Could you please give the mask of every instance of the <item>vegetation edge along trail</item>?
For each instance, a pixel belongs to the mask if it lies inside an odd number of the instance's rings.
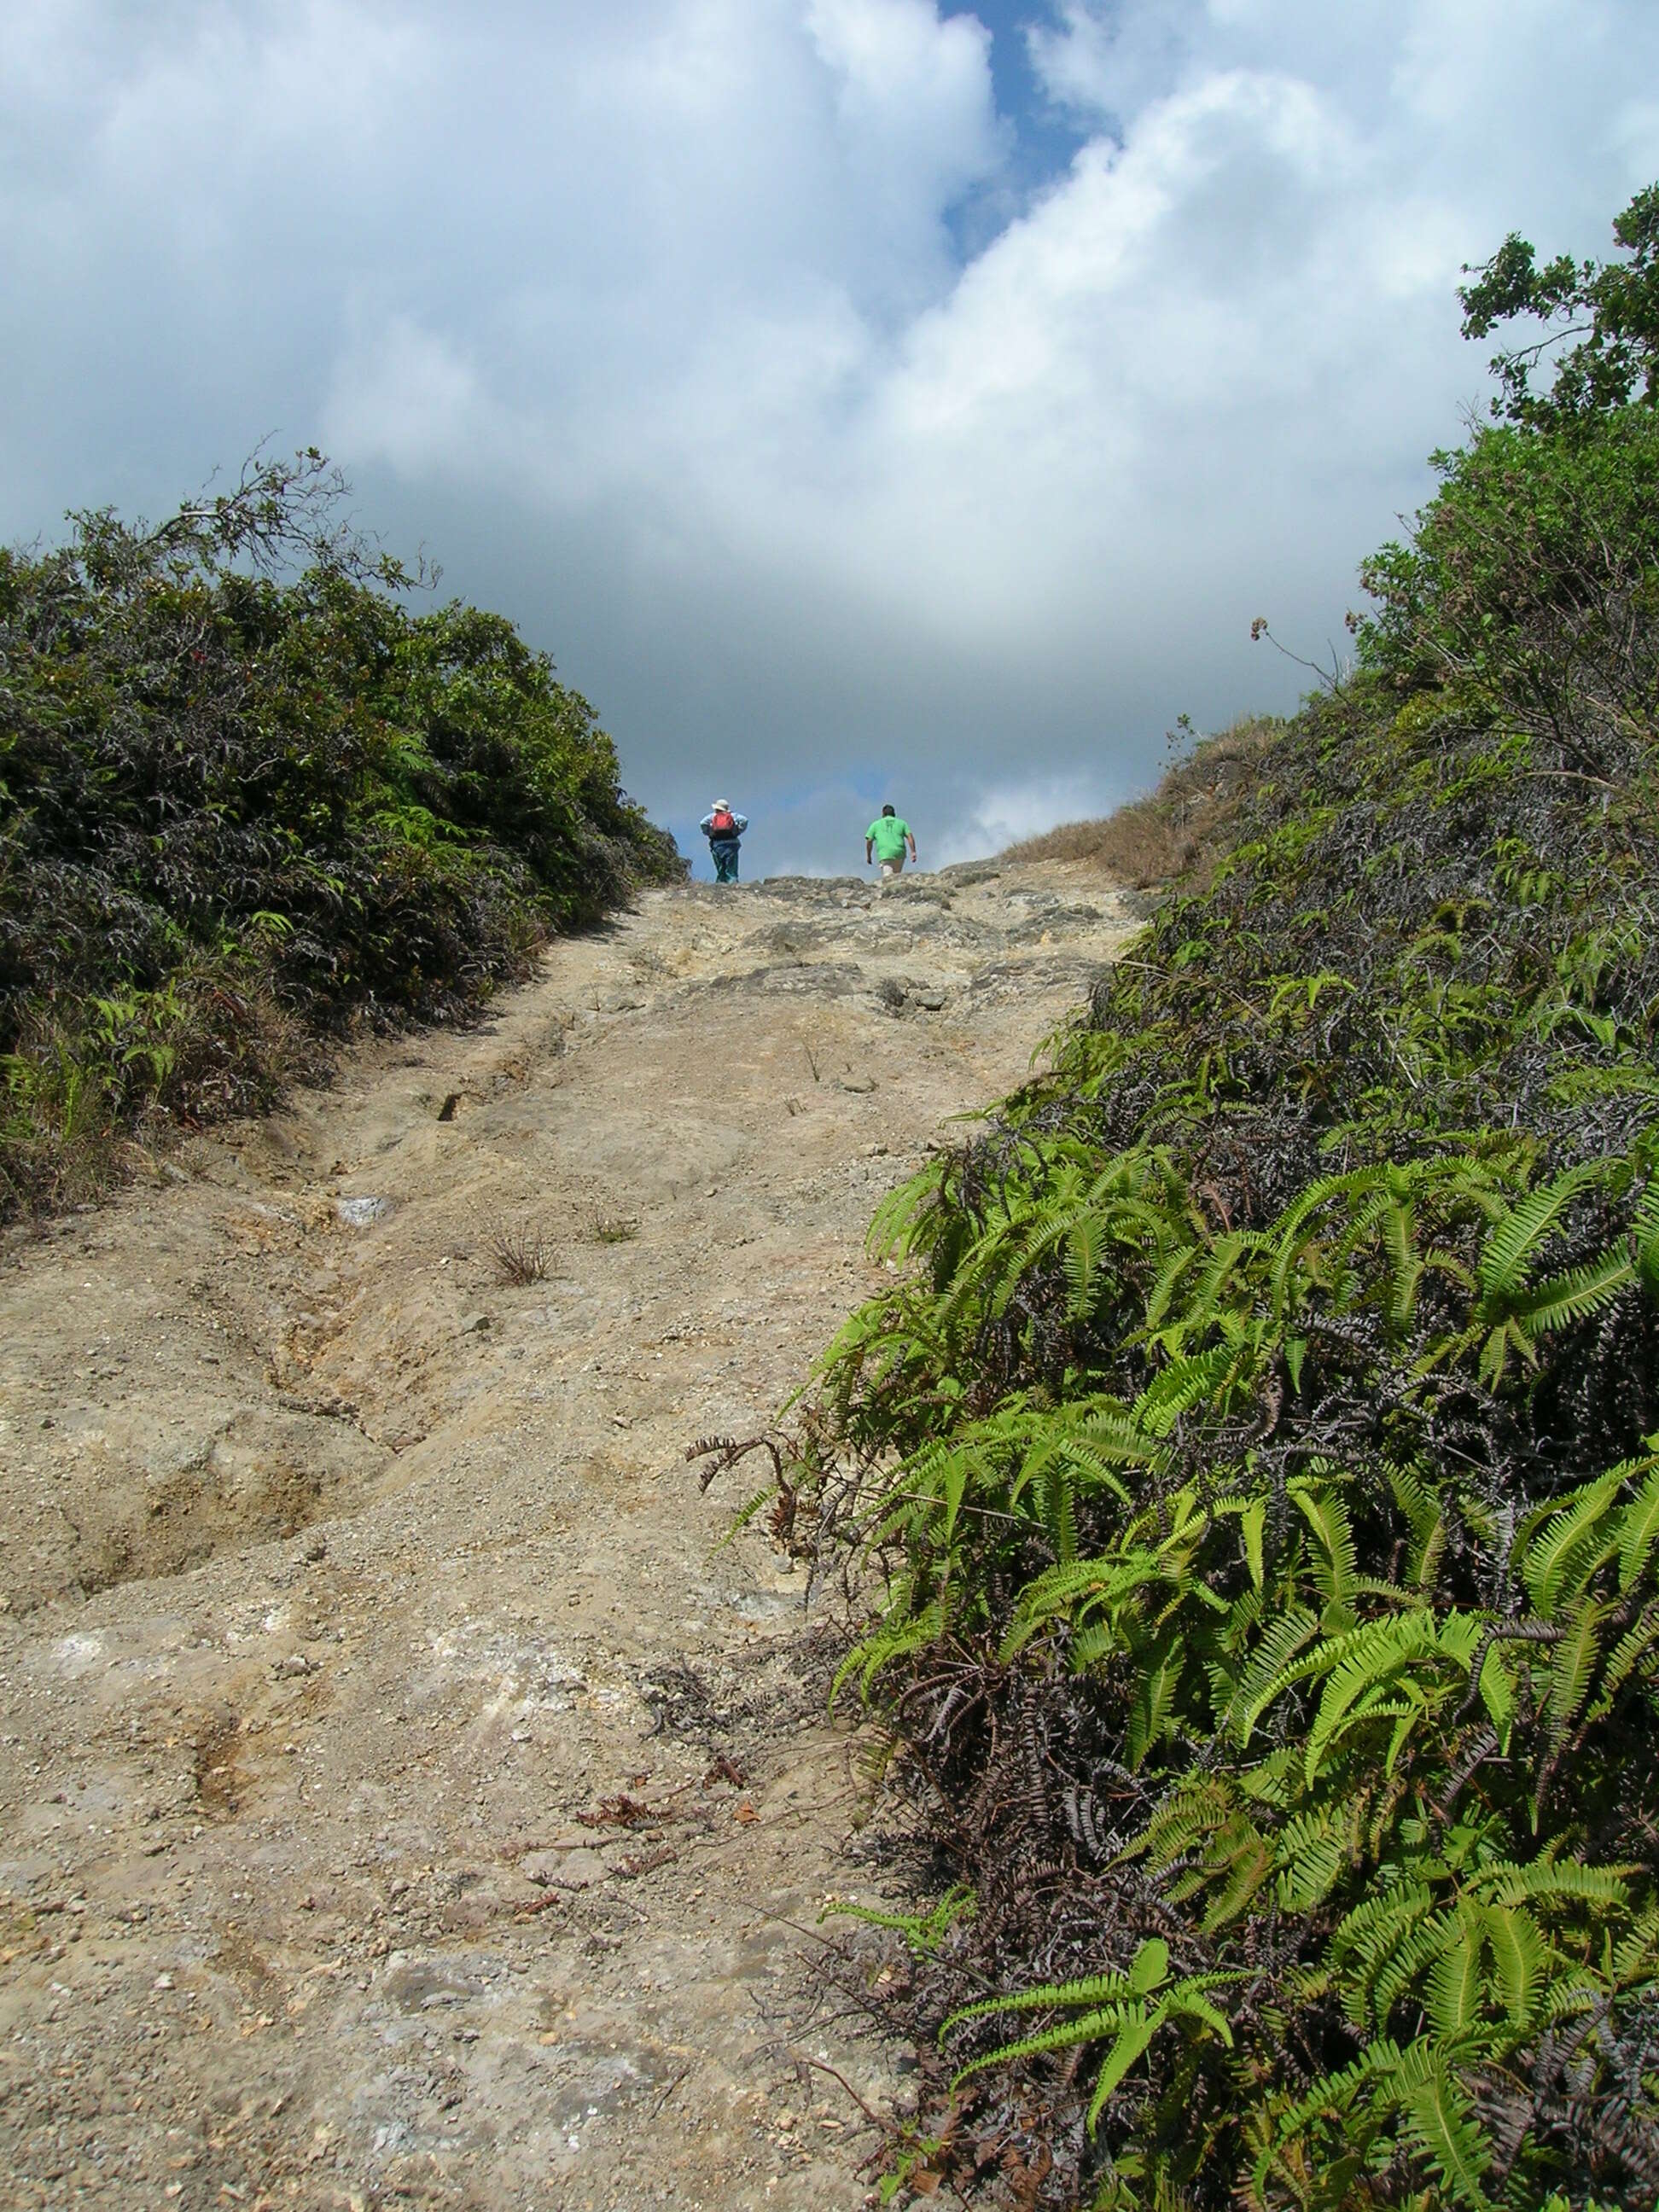
[[[853,1559],[880,1570],[884,1597],[842,1670],[890,1729],[922,1834],[908,1966],[886,1984],[921,2049],[932,2094],[887,2191],[1095,2208],[1651,2207],[1659,2191],[1659,1002],[1656,605],[1659,599],[1659,186],[1620,216],[1613,262],[1546,264],[1513,238],[1462,294],[1471,337],[1528,316],[1544,336],[1500,356],[1497,420],[1437,460],[1442,484],[1409,537],[1368,562],[1356,666],[1261,744],[1228,850],[1175,889],[1038,1079],[883,1206],[874,1247],[908,1267],[851,1318],[826,1355],[785,1471],[794,1538],[823,1571]]]
[[[308,449],[289,461],[256,456],[231,490],[191,501],[157,527],[124,522],[108,509],[77,514],[61,547],[0,554],[0,1217],[91,1197],[108,1184],[134,1136],[259,1109],[320,1064],[327,1042],[349,1028],[452,1017],[476,1006],[499,981],[520,975],[548,935],[595,921],[641,884],[680,880],[685,867],[673,843],[622,791],[615,749],[589,707],[504,618],[457,602],[413,612],[407,593],[436,578],[381,555],[339,520],[345,486],[321,454]]]

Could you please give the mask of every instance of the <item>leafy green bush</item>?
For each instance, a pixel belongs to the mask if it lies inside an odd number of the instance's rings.
[[[304,1040],[359,1022],[432,1018],[474,1005],[495,979],[519,973],[546,934],[594,921],[640,883],[683,872],[674,846],[621,793],[615,750],[589,708],[502,618],[459,604],[414,614],[401,596],[414,579],[334,525],[339,484],[319,454],[252,465],[233,492],[187,507],[155,531],[83,513],[64,546],[45,552],[0,552],[0,1057],[8,1101],[0,1130],[0,1206],[65,1195],[107,1171],[111,1143],[157,1108],[193,1121],[259,1105],[306,1063]]]
[[[1542,437],[1507,428],[1480,430],[1462,453],[1436,456],[1445,483],[1409,547],[1387,546],[1361,573],[1379,608],[1364,636],[1364,659],[1402,680],[1462,687],[1474,709],[1500,701],[1506,723],[1554,739],[1571,767],[1581,724],[1590,754],[1607,719],[1637,730],[1647,727],[1659,702],[1659,650],[1653,623],[1659,609],[1659,436],[1653,409],[1643,404],[1601,419],[1579,434]]]
[[[1659,2184],[1659,791],[1654,771],[1658,412],[1639,401],[1474,436],[1407,544],[1376,557],[1358,669],[1270,741],[1243,808],[1242,838],[1201,890],[1170,897],[1041,1078],[884,1207],[875,1248],[911,1266],[830,1347],[791,1480],[823,1561],[856,1550],[886,1570],[886,1600],[844,1665],[903,1742],[951,1875],[973,1881],[977,1907],[914,1972],[912,2002],[942,2045],[929,2166],[965,2189],[1019,2144],[1028,2203],[1214,2208],[1653,2205]]]

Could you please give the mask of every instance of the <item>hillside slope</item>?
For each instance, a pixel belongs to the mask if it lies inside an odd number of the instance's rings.
[[[685,1447],[711,1430],[753,1434],[843,1304],[883,1279],[860,1241],[871,1200],[952,1133],[951,1117],[1024,1072],[1033,1015],[1059,1022],[1132,926],[1117,900],[1073,869],[985,867],[869,885],[826,882],[649,890],[605,931],[558,940],[480,1025],[383,1038],[344,1051],[337,1084],[198,1137],[100,1208],[0,1243],[0,2195],[16,2205],[343,2206],[855,2208],[881,2138],[823,2062],[880,2107],[904,2087],[890,2056],[824,2013],[804,1968],[826,1893],[879,1894],[880,1865],[855,1853],[868,1785],[851,1731],[826,1719],[827,1655],[806,1638],[802,1576],[757,1526],[720,1549],[744,1477],[702,1492]],[[494,1247],[529,1227],[546,1247],[541,1280],[503,1282]]]
[[[1443,484],[1411,538],[1370,562],[1357,667],[1265,743],[1224,858],[1162,902],[1046,1074],[882,1208],[872,1249],[909,1267],[834,1342],[791,1479],[813,1495],[818,1565],[878,1560],[890,1593],[848,1666],[907,1752],[950,1907],[919,1930],[906,2015],[929,2052],[937,2095],[907,2170],[994,2201],[1106,2208],[1651,2207],[1659,2182],[1659,782],[1658,187],[1621,218],[1618,284],[1563,262],[1530,288],[1531,252],[1515,240],[1465,298],[1476,333],[1520,307],[1583,317],[1547,403],[1511,380],[1504,421],[1440,460]]]

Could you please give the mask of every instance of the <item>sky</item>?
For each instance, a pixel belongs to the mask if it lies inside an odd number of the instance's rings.
[[[1518,229],[1546,252],[1606,252],[1612,216],[1659,172],[1659,6],[1625,0],[6,0],[0,21],[0,542],[51,541],[69,507],[108,504],[155,518],[258,445],[321,445],[348,473],[358,520],[405,556],[424,546],[452,593],[507,612],[599,711],[632,791],[708,872],[695,823],[717,795],[750,815],[745,872],[858,870],[868,816],[892,799],[936,865],[1109,806],[1155,779],[1178,714],[1211,729],[1248,710],[1290,708],[1310,677],[1249,633],[1256,616],[1306,659],[1340,649],[1358,562],[1432,491],[1428,458],[1486,404],[1486,350],[1460,339],[1459,273]]]

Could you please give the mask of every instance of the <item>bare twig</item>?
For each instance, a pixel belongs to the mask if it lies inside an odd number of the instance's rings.
[[[810,2068],[827,2075],[835,2080],[865,2114],[869,2122],[890,2139],[897,2133],[892,2124],[877,2113],[837,2069],[828,2062],[791,2050],[790,2056],[798,2066]]]

